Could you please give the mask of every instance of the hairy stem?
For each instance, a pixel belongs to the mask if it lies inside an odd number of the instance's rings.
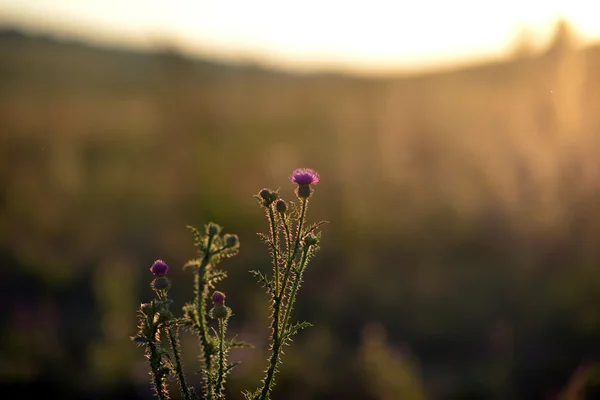
[[[218,398],[224,398],[224,378],[226,363],[224,347],[225,337],[225,329],[226,323],[223,319],[219,319],[219,367],[217,381],[216,385]]]
[[[171,328],[166,328],[170,341],[174,357],[175,362],[175,366],[178,382],[179,380],[180,387],[185,400],[189,400],[191,399],[183,371],[180,355],[180,351],[179,344],[177,340],[176,335]]]
[[[208,268],[211,255],[211,247],[213,236],[209,236],[206,251],[204,255],[200,266],[195,274],[195,298],[194,302],[196,306],[196,328],[199,332],[199,335],[202,347],[201,351],[204,359],[205,368],[207,372],[205,376],[206,390],[206,398],[211,399],[213,395],[212,381],[210,377],[212,367],[211,348],[209,342],[207,321],[206,320],[206,299],[209,293],[208,280]]]
[[[272,206],[268,206],[268,217],[270,222],[271,236],[271,241],[273,252],[274,273],[275,285],[275,297],[277,297],[279,293],[279,282],[280,278],[279,267],[278,234],[278,230],[276,229],[275,218],[273,211]]]
[[[166,389],[164,377],[161,370],[161,357],[157,347],[153,342],[149,343],[147,348],[149,361],[150,361],[151,373],[153,385],[157,396],[160,400],[166,400],[170,398]]]
[[[281,324],[280,319],[281,304],[286,291],[286,288],[290,273],[299,245],[306,212],[307,199],[302,199],[302,206],[300,218],[298,224],[294,246],[293,250],[289,256],[287,261],[285,273],[279,295],[275,297],[273,323],[272,321],[273,331],[273,339],[272,352],[263,387],[261,391],[260,400],[265,400],[269,398],[269,394],[272,386],[283,343],[282,342],[280,333],[285,331],[285,323]]]
[[[296,295],[298,291],[302,278],[303,273],[306,267],[308,253],[310,247],[306,246],[303,252],[301,261],[295,278],[293,281],[293,285],[289,300],[287,304],[284,317],[282,322],[284,333],[287,328],[288,323],[295,300]]]
[[[290,275],[294,260],[296,256],[298,249],[305,218],[306,212],[307,203],[307,199],[302,199],[302,203],[301,214],[297,229],[296,236],[294,242],[294,246],[292,251],[288,258],[286,266],[285,274],[283,279],[282,288],[280,295],[280,301],[285,296],[288,280]]]

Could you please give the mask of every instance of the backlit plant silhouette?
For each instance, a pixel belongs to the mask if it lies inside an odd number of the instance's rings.
[[[247,344],[233,339],[227,339],[227,323],[233,312],[225,304],[226,294],[216,290],[217,284],[227,276],[226,272],[216,268],[221,261],[238,253],[239,249],[239,238],[233,234],[223,234],[220,226],[211,222],[206,225],[204,231],[190,227],[199,256],[187,262],[183,267],[193,273],[194,299],[182,307],[182,317],[175,317],[170,310],[172,302],[167,295],[172,283],[166,276],[169,268],[163,260],[157,260],[149,270],[156,276],[151,285],[157,297],[141,305],[139,313],[139,332],[132,340],[144,348],[150,371],[150,382],[159,400],[170,398],[168,383],[170,377],[177,381],[184,399],[224,399],[226,378],[236,364],[228,361],[228,353],[231,348],[247,346]],[[283,346],[290,344],[292,337],[302,329],[311,325],[307,322],[292,323],[292,310],[308,263],[317,250],[321,235],[319,228],[324,222],[308,225],[306,219],[308,204],[315,184],[319,182],[319,173],[310,169],[296,169],[290,177],[291,182],[298,185],[295,191],[299,204],[281,199],[278,191],[263,188],[255,197],[265,212],[268,222],[268,234],[259,234],[268,247],[272,261],[271,272],[250,271],[269,295],[270,321],[270,355],[264,377],[255,390],[244,392],[245,399],[269,399],[281,359]],[[200,358],[202,365],[199,389],[189,383],[182,366],[179,339],[179,329],[188,329],[198,337]],[[211,326],[210,320],[215,320],[215,326]],[[209,311],[209,300],[213,306]]]

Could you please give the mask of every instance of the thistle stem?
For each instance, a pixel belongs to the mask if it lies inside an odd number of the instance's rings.
[[[307,204],[307,199],[302,199],[302,203],[301,214],[297,229],[296,236],[293,249],[287,260],[286,268],[284,278],[283,277],[282,290],[280,296],[280,301],[285,295],[285,291],[293,263],[293,261],[296,256],[298,249],[305,217]]]
[[[164,378],[161,371],[161,357],[158,350],[156,345],[153,343],[149,343],[147,348],[148,352],[148,357],[150,362],[151,372],[152,379],[157,397],[161,400],[167,400],[169,397],[168,393],[166,390]]]
[[[302,255],[302,259],[295,278],[293,281],[293,285],[289,300],[286,307],[285,314],[283,320],[283,329],[285,330],[287,327],[295,299],[297,293],[301,282],[303,273],[306,267],[308,251],[309,251],[309,247],[307,245],[304,250]]]
[[[211,399],[213,395],[212,380],[210,376],[212,369],[212,361],[208,335],[208,330],[206,318],[206,299],[208,296],[208,267],[212,253],[210,248],[213,240],[213,236],[208,236],[207,248],[202,260],[201,264],[195,274],[195,298],[194,302],[196,306],[196,328],[199,332],[205,367],[207,372],[205,376],[206,390],[206,398]]]
[[[280,333],[285,331],[285,322],[281,325],[279,316],[281,309],[281,304],[286,290],[287,284],[294,259],[298,250],[306,212],[307,199],[303,198],[300,219],[298,224],[294,246],[293,250],[289,256],[287,261],[286,268],[279,296],[275,296],[274,306],[273,327],[273,339],[272,352],[269,366],[259,400],[264,400],[268,399],[279,359],[283,343],[281,339]]]
[[[225,363],[225,353],[224,349],[225,333],[225,329],[226,321],[222,319],[219,319],[219,367],[217,381],[216,385],[218,398],[224,398],[224,385]]]
[[[271,232],[271,236],[273,253],[274,272],[275,284],[275,297],[279,296],[279,284],[280,276],[279,270],[278,233],[275,223],[275,217],[273,211],[272,206],[269,206],[268,209]]]
[[[185,400],[189,400],[191,399],[184,375],[182,366],[181,362],[179,345],[177,341],[176,335],[171,328],[167,328],[167,333],[169,337],[175,361],[175,367],[177,376],[181,389],[183,395]]]

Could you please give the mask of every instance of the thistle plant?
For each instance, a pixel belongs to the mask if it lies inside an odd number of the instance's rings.
[[[184,269],[192,271],[193,279],[194,299],[182,307],[182,316],[177,318],[170,311],[171,301],[167,295],[172,283],[166,276],[169,268],[163,260],[157,260],[149,270],[156,276],[150,285],[156,294],[155,299],[141,305],[139,313],[139,330],[133,341],[144,348],[149,367],[150,382],[158,399],[169,399],[168,378],[172,377],[178,384],[184,400],[206,399],[211,400],[225,399],[225,385],[227,377],[236,364],[228,361],[229,350],[236,347],[244,347],[249,345],[227,337],[227,325],[233,311],[225,305],[226,295],[216,289],[217,283],[228,277],[226,272],[215,267],[222,261],[239,253],[239,238],[233,234],[223,234],[220,225],[210,222],[202,232],[190,226],[198,256],[184,264]],[[299,204],[284,201],[276,190],[262,189],[255,197],[265,211],[269,229],[267,234],[259,234],[269,248],[272,262],[271,274],[266,274],[260,271],[250,271],[269,294],[270,322],[270,355],[264,377],[256,390],[243,393],[247,399],[269,400],[281,360],[283,347],[290,344],[294,335],[311,324],[307,322],[291,323],[291,315],[307,264],[317,250],[321,235],[319,229],[323,222],[307,225],[306,218],[308,203],[313,191],[312,185],[319,183],[319,175],[312,169],[296,169],[290,177],[291,182],[297,184],[296,193]],[[202,367],[200,374],[201,391],[189,385],[183,370],[179,337],[180,329],[187,329],[197,336],[199,357]],[[209,311],[209,300],[213,305]]]

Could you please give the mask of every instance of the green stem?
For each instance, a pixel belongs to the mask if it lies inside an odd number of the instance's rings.
[[[279,281],[280,277],[279,268],[278,238],[278,232],[275,225],[275,217],[273,211],[272,206],[268,207],[270,225],[271,229],[271,235],[272,243],[273,255],[275,286],[275,297],[279,296]]]
[[[290,230],[288,222],[288,219],[283,215],[282,214],[282,219],[286,235],[286,240],[287,254],[288,258],[290,258],[292,249],[291,242],[291,237]]]
[[[268,399],[268,397],[274,377],[274,373],[277,365],[280,351],[280,345],[279,340],[276,341],[274,340],[271,358],[270,359],[270,365],[263,386],[259,400],[264,400]]]
[[[293,250],[289,257],[287,261],[285,273],[282,285],[282,289],[280,297],[281,300],[285,295],[285,291],[293,263],[293,261],[296,256],[298,249],[305,218],[307,202],[307,199],[302,199],[302,204],[300,220],[297,229],[295,241]]]
[[[207,372],[205,376],[206,390],[206,399],[212,399],[213,394],[212,381],[210,377],[212,369],[211,349],[209,344],[208,329],[206,318],[206,299],[209,293],[208,282],[208,268],[211,256],[211,247],[213,236],[209,236],[206,250],[199,268],[195,275],[195,298],[194,302],[196,306],[196,328],[199,332],[199,335],[202,347],[202,351],[205,367]]]
[[[285,273],[279,295],[275,297],[273,324],[273,341],[272,352],[269,366],[259,400],[267,400],[269,395],[274,378],[282,346],[282,342],[279,333],[284,331],[285,326],[281,326],[279,318],[282,300],[284,296],[291,269],[299,246],[301,234],[305,218],[307,199],[302,199],[302,206],[300,220],[298,224],[295,241],[294,248],[287,261]]]
[[[155,391],[159,400],[166,400],[169,398],[168,393],[165,386],[165,381],[160,370],[161,368],[161,357],[158,351],[157,346],[153,343],[149,343],[147,348],[149,353],[148,357],[150,362],[151,371],[152,379],[154,386]]]
[[[289,320],[295,299],[298,290],[302,279],[302,275],[306,267],[308,251],[310,247],[306,246],[302,255],[302,259],[296,277],[293,282],[292,292],[291,292],[289,300],[287,303],[285,314],[283,320],[283,329],[285,333]]]
[[[169,337],[175,361],[175,367],[177,376],[181,389],[183,395],[185,400],[189,400],[191,399],[184,375],[182,366],[181,361],[179,347],[176,336],[171,328],[166,328]]]
[[[219,319],[219,367],[217,381],[216,385],[217,387],[217,398],[224,398],[224,385],[225,363],[225,353],[224,349],[225,333],[225,327],[226,323],[223,319]]]

